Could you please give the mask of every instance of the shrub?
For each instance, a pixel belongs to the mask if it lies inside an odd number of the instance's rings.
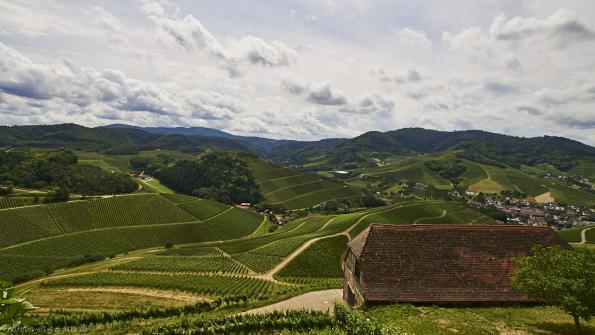
[[[12,281],[15,285],[16,284],[24,282],[38,278],[42,277],[46,275],[44,271],[40,270],[34,270],[36,271],[32,271],[24,273],[20,275],[15,276]]]
[[[174,245],[173,242],[166,242],[165,245],[165,249],[169,249],[173,248]]]

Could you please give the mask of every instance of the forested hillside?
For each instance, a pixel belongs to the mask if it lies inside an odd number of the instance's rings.
[[[148,157],[136,157],[131,160],[133,168],[155,176],[166,186],[180,193],[206,198],[229,204],[235,204],[243,202],[255,203],[260,202],[262,198],[252,172],[248,167],[245,160],[235,153],[213,152],[196,159],[169,160],[166,156]]]
[[[595,159],[595,148],[570,139],[548,136],[531,138],[517,137],[473,130],[448,132],[416,128],[407,128],[384,133],[378,132],[369,132],[329,148],[302,148],[297,151],[280,155],[283,159],[300,164],[304,164],[318,161],[322,167],[340,166],[346,164],[359,167],[375,165],[373,158],[382,158],[388,155],[411,155],[442,152],[450,150],[455,151],[459,157],[481,163],[485,163],[502,167],[506,165],[518,168],[522,165],[550,164],[560,170],[566,171],[579,165],[581,159]]]
[[[125,174],[108,172],[98,167],[80,164],[77,157],[74,153],[66,151],[40,151],[32,152],[10,151],[0,151],[0,184],[29,188],[41,189],[57,187],[67,189],[71,192],[84,195],[116,194],[134,192],[137,188],[137,183]]]

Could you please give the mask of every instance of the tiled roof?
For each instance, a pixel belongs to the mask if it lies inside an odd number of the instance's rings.
[[[558,245],[564,248],[571,248],[554,231],[547,227],[534,227],[503,225],[387,225],[373,224],[349,243],[349,247],[360,259],[364,296],[367,301],[451,302],[532,301],[511,288],[510,281],[514,268],[514,258],[529,255],[533,245]]]

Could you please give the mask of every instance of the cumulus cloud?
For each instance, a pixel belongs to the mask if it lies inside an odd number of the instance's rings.
[[[308,84],[302,80],[294,77],[290,77],[292,76],[284,78],[281,82],[281,83],[284,89],[288,92],[295,95],[301,95],[305,93],[309,90]]]
[[[392,100],[384,98],[377,94],[373,94],[362,99],[355,105],[342,108],[339,110],[342,112],[354,114],[362,114],[367,115],[371,114],[380,113],[388,114],[392,112],[394,107],[394,103]]]
[[[371,75],[378,77],[381,82],[392,82],[400,84],[411,83],[417,83],[425,80],[429,78],[429,76],[421,70],[414,68],[410,68],[406,70],[399,73],[390,73],[381,68],[377,69],[370,70]]]
[[[420,50],[429,50],[432,46],[432,42],[429,40],[424,31],[405,27],[397,31],[396,33],[400,41],[405,44],[413,48]]]
[[[146,1],[143,1],[142,5],[140,7],[142,13],[146,15],[160,15],[164,14],[165,10],[164,9],[158,1],[150,0]]]
[[[535,116],[542,115],[543,113],[542,111],[535,107],[526,105],[524,106],[520,106],[516,109],[521,112],[525,112],[531,115]]]
[[[228,55],[215,37],[204,27],[200,21],[189,15],[181,19],[164,17],[164,16],[149,15],[149,18],[154,22],[158,29],[173,40],[177,44],[189,52],[193,52],[197,50],[204,50],[214,57],[221,59],[227,59]]]
[[[212,57],[221,62],[223,68],[228,71],[231,77],[237,77],[242,74],[241,63],[271,67],[288,66],[295,61],[296,51],[279,41],[268,42],[256,36],[248,35],[236,40],[232,39],[228,46],[224,47],[214,35],[206,29],[200,21],[191,15],[180,18],[176,16],[166,16],[163,10],[157,10],[153,8],[156,3],[151,3],[151,7],[146,9],[143,5],[142,10],[156,26],[159,32],[165,37],[188,52],[205,51]]]
[[[199,117],[205,119],[229,119],[233,114],[242,110],[241,104],[230,97],[216,92],[195,90],[187,91],[172,91],[156,84],[126,77],[122,71],[108,69],[100,72],[90,68],[78,69],[68,62],[63,62],[44,64],[35,63],[17,51],[0,43],[0,92],[21,98],[40,101],[37,106],[51,109],[56,101],[60,101],[62,109],[69,109],[74,113],[81,113],[91,110],[103,109],[103,113],[95,113],[96,116],[113,118],[123,116],[122,112],[143,112],[160,115],[188,117]]]
[[[443,42],[452,49],[482,50],[491,46],[497,42],[507,42],[516,45],[525,43],[554,42],[557,47],[563,47],[572,43],[590,40],[595,40],[595,29],[581,20],[574,12],[564,9],[560,9],[553,14],[543,19],[532,17],[523,18],[519,17],[509,18],[504,15],[500,15],[495,18],[488,30],[478,27],[472,27],[455,34],[446,31],[443,35]]]
[[[339,91],[331,87],[330,83],[317,83],[315,84],[307,82],[294,76],[288,76],[281,81],[282,87],[290,94],[301,96],[305,96],[305,98],[308,102],[319,105],[332,106],[347,105],[347,97]]]
[[[326,84],[320,84],[315,87],[310,91],[308,95],[307,100],[313,103],[323,105],[343,105],[347,104],[347,98],[341,93],[335,90],[332,90],[329,84],[325,83]]]
[[[295,55],[295,51],[279,41],[266,42],[260,38],[250,35],[242,38],[238,41],[233,43],[232,47],[230,49],[231,57],[247,60],[250,64],[274,67],[281,66],[287,66],[294,62]]]
[[[492,36],[499,40],[512,41],[518,42],[524,40],[536,38],[537,39],[547,39],[556,40],[559,44],[564,44],[576,41],[595,39],[595,30],[583,22],[571,11],[564,9],[560,9],[550,16],[546,18],[542,19],[531,17],[527,18],[515,17],[510,19],[503,15],[501,15],[495,18],[489,31]]]
[[[94,18],[94,22],[99,28],[105,32],[111,42],[119,44],[120,43],[125,43],[126,39],[123,35],[123,31],[125,30],[124,25],[111,13],[107,11],[103,8],[99,6],[94,6],[93,9],[95,17]]]

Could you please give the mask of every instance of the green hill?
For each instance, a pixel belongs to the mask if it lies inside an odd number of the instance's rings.
[[[327,201],[334,200],[356,199],[361,198],[363,194],[359,189],[342,185],[331,181],[320,179],[317,175],[303,174],[296,171],[273,164],[254,157],[248,157],[247,160],[249,166],[259,185],[259,187],[267,203],[275,205],[279,205],[291,210],[312,207]]]
[[[0,210],[0,271],[5,279],[14,279],[37,276],[72,263],[75,258],[86,255],[101,255],[106,256],[145,248],[163,246],[167,241],[177,244],[213,241],[239,237],[251,234],[264,221],[261,215],[252,212],[236,209],[226,205],[190,197],[192,200],[176,204],[157,194],[145,194],[105,198]],[[169,195],[172,199],[177,196]]]

